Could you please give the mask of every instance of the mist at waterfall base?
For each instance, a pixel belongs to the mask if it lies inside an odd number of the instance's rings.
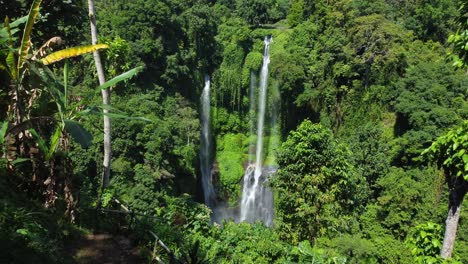
[[[276,172],[276,166],[264,166],[264,157],[265,118],[267,106],[268,68],[270,61],[270,45],[272,41],[272,37],[265,37],[264,41],[265,45],[264,50],[262,67],[260,73],[260,80],[258,84],[255,74],[251,71],[251,77],[249,93],[250,105],[250,113],[249,117],[251,122],[250,134],[252,139],[256,131],[256,142],[250,142],[248,165],[243,176],[242,187],[242,199],[239,208],[230,208],[226,202],[220,201],[216,198],[216,192],[212,182],[212,160],[210,140],[210,88],[209,77],[206,77],[205,84],[201,98],[201,121],[202,129],[200,159],[202,178],[202,184],[205,204],[212,209],[212,222],[221,223],[223,220],[228,219],[238,222],[255,222],[260,221],[268,226],[272,226],[273,216],[273,194],[269,188],[265,185],[269,177]],[[277,120],[277,102],[271,102],[273,111],[272,111],[269,125],[270,137],[278,131],[276,122]],[[253,150],[255,150],[255,160],[251,160],[254,155]],[[273,143],[270,139],[269,149]],[[256,120],[256,130],[254,126]]]

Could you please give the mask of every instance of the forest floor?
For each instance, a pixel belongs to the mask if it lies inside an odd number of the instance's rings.
[[[111,263],[141,263],[144,261],[139,257],[137,248],[133,247],[129,239],[123,236],[102,233],[100,234],[92,234],[86,235],[69,246],[68,252],[76,262],[81,264],[92,263],[100,263],[104,264]]]

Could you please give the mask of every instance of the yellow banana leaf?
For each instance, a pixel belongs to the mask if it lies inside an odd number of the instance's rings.
[[[108,48],[108,45],[104,44],[98,44],[96,45],[91,45],[75,47],[70,48],[51,53],[51,54],[47,56],[41,60],[44,65],[48,65],[64,59],[79,56],[83,54],[93,52],[97,50],[102,49]]]
[[[24,30],[20,48],[19,50],[19,54],[17,72],[20,72],[21,68],[22,68],[29,50],[31,46],[31,41],[30,37],[34,23],[38,14],[39,14],[39,7],[42,1],[40,0],[34,0],[29,13],[26,25]]]

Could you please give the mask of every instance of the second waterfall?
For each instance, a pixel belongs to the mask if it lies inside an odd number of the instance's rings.
[[[200,99],[201,103],[201,123],[202,127],[201,134],[201,142],[200,159],[202,180],[202,184],[204,195],[205,204],[212,208],[215,204],[215,192],[212,181],[211,169],[212,169],[211,141],[210,124],[210,78],[207,74],[205,77],[205,85]]]
[[[266,37],[264,41],[265,44],[263,58],[263,62],[260,74],[260,79],[258,99],[257,124],[257,139],[255,147],[255,162],[248,165],[243,178],[242,200],[240,207],[240,215],[239,220],[250,222],[261,221],[268,226],[272,225],[273,215],[273,195],[270,189],[265,186],[265,181],[272,172],[263,168],[263,158],[262,153],[264,141],[265,111],[266,109],[268,78],[268,68],[270,61],[270,45],[272,41],[272,37]]]

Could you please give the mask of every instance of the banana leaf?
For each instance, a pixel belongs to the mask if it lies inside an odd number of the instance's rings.
[[[98,44],[96,45],[91,45],[74,47],[61,50],[52,53],[47,56],[41,60],[44,65],[48,65],[62,60],[65,59],[82,55],[88,53],[93,52],[100,49],[104,49],[108,48],[108,45],[104,44]]]
[[[39,7],[42,1],[43,0],[34,0],[29,13],[27,17],[28,17],[24,31],[19,52],[17,71],[20,72],[21,68],[22,68],[31,45],[31,35],[32,29],[38,14],[39,14]]]
[[[5,141],[6,132],[8,127],[8,121],[4,121],[0,129],[0,144],[3,144]]]
[[[31,128],[30,127],[29,131],[35,140],[38,145],[39,148],[46,156],[49,151],[49,147],[47,145],[45,140],[39,134],[35,129]]]
[[[77,122],[72,120],[65,120],[65,127],[66,131],[70,134],[75,141],[80,144],[82,148],[88,148],[92,143],[93,138],[91,134],[81,126],[82,125]]]
[[[24,16],[20,18],[19,18],[14,21],[10,23],[10,27],[13,28],[17,27],[21,24],[26,22],[27,21],[29,16]]]
[[[110,80],[106,82],[102,85],[98,87],[98,90],[106,89],[117,84],[117,83],[130,78],[134,76],[142,70],[144,68],[141,66],[139,67],[137,67],[119,75]]]

